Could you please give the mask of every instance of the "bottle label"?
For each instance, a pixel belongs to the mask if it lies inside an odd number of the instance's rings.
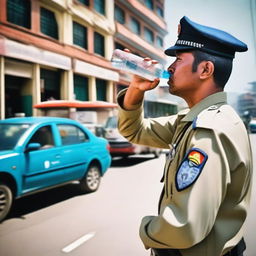
[[[132,61],[129,61],[129,59],[126,63],[127,68],[133,70],[137,70],[138,65],[136,65],[138,64]]]

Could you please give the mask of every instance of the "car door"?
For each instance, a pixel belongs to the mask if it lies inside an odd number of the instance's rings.
[[[89,137],[87,133],[79,127],[75,125],[71,124],[57,124],[57,130],[59,131],[61,143],[62,151],[63,165],[66,171],[66,179],[78,179],[83,177],[88,165],[88,161],[92,152],[92,144]]]
[[[23,179],[24,184],[23,187],[23,193],[26,193],[35,190],[51,186],[62,183],[65,181],[64,171],[62,167],[62,160],[61,149],[58,147],[56,147],[56,141],[53,133],[53,129],[52,125],[45,125],[40,127],[35,130],[32,136],[27,143],[27,145],[34,143],[40,143],[41,147],[36,150],[25,152],[25,171]]]

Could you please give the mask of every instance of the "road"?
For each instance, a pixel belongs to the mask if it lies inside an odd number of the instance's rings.
[[[141,218],[145,215],[156,215],[158,199],[162,186],[159,181],[161,177],[161,171],[165,158],[163,154],[158,160],[150,157],[132,157],[129,161],[120,159],[114,160],[112,166],[103,178],[100,188],[97,192],[85,195],[80,194],[76,184],[72,184],[17,200],[10,217],[0,225],[0,256],[57,256],[61,255],[80,256],[129,256],[133,255],[140,256],[149,256],[149,251],[145,251],[139,238],[138,231]],[[253,188],[252,204],[248,219],[245,238],[246,238],[248,248],[245,256],[255,256],[256,252],[253,232],[256,228],[255,218],[256,208],[255,196],[256,190]],[[252,143],[255,158],[256,154],[256,135],[252,135]]]
[[[128,255],[144,256],[149,254],[144,249],[139,239],[138,230],[141,217],[147,214],[156,214],[158,197],[161,189],[159,166],[164,164],[164,156],[157,160],[150,157],[131,158],[128,164],[126,160],[120,160],[114,161],[111,167],[103,178],[100,188],[96,193],[81,195],[77,189],[76,183],[70,185],[24,198],[17,201],[10,217],[0,225],[0,256],[38,256],[79,255],[104,256],[109,255],[113,256]],[[76,248],[69,252],[64,252],[68,245],[75,241],[79,241],[79,237],[83,240],[89,239]]]

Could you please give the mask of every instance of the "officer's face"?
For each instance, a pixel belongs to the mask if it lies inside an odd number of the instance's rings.
[[[197,72],[192,72],[192,66],[194,59],[194,55],[190,52],[177,52],[176,56],[176,60],[169,66],[168,71],[172,73],[172,75],[168,82],[169,86],[169,90],[171,94],[177,95],[185,99],[191,95],[191,93],[194,93],[198,85],[199,77]]]

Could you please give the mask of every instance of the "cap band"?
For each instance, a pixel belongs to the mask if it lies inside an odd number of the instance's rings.
[[[204,44],[199,43],[185,40],[179,40],[181,39],[177,40],[176,45],[180,45],[189,46],[197,48],[201,48],[204,47]]]

